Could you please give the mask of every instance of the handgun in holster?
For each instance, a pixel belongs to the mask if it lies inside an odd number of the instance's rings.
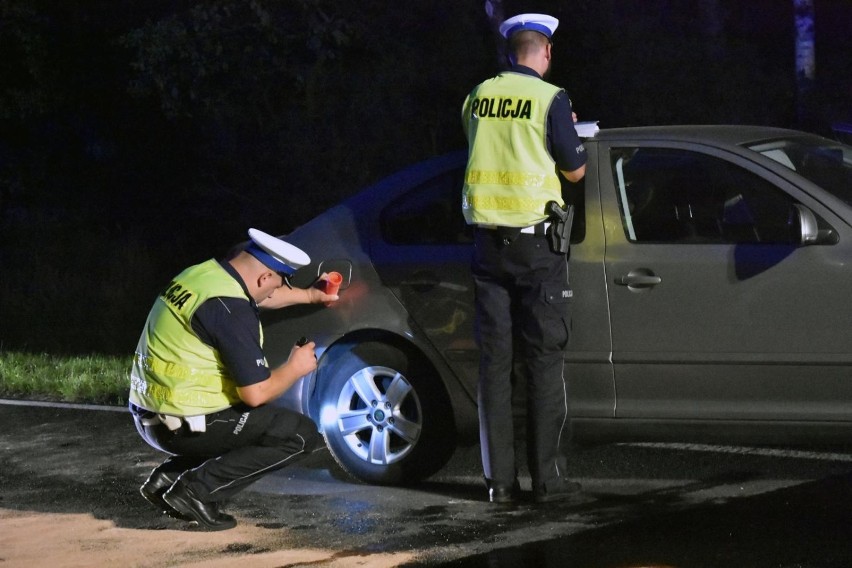
[[[546,213],[551,221],[551,225],[548,230],[548,235],[550,239],[551,248],[554,253],[567,254],[570,247],[570,240],[574,214],[574,207],[567,203],[564,208],[555,201],[550,200],[546,206]]]

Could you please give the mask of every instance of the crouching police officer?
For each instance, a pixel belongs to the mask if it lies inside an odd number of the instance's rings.
[[[480,349],[479,404],[482,459],[490,502],[510,503],[520,494],[513,443],[512,400],[513,337],[520,339],[519,356],[527,380],[528,458],[534,501],[548,502],[565,498],[579,491],[579,485],[566,478],[566,458],[564,451],[569,426],[568,405],[563,359],[569,338],[571,290],[568,283],[567,248],[571,215],[563,206],[560,175],[570,182],[579,182],[585,175],[586,153],[576,132],[570,100],[562,89],[543,80],[550,70],[553,45],[551,39],[559,21],[543,14],[522,14],[502,22],[500,32],[508,41],[512,68],[476,86],[464,102],[462,118],[469,149],[463,194],[463,212],[468,223],[475,225],[475,251],[472,265],[475,287],[478,340]]]
[[[286,362],[270,370],[262,350],[263,334],[257,308],[279,308],[296,304],[329,302],[338,299],[315,288],[291,288],[288,279],[297,269],[311,262],[307,254],[294,246],[256,229],[249,229],[250,245],[228,261],[209,260],[180,272],[156,300],[150,312],[136,350],[131,373],[130,406],[138,432],[148,444],[172,455],[153,471],[140,489],[144,498],[171,516],[196,522],[207,531],[234,528],[236,519],[220,511],[218,504],[266,474],[296,462],[318,447],[321,439],[314,421],[298,413],[267,404],[317,367],[313,341],[293,347]]]

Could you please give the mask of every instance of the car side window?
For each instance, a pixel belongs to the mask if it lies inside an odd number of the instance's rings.
[[[794,199],[768,181],[732,163],[709,155],[678,149],[638,147],[612,149],[611,166],[626,236],[632,242],[665,243],[736,243],[797,244],[800,240],[799,219]]]
[[[464,244],[473,243],[473,230],[466,223],[463,216],[461,203],[464,169],[460,168],[443,174],[429,180],[391,202],[380,214],[380,228],[383,239],[391,245],[433,245]]]
[[[464,168],[451,171],[431,179],[391,202],[380,214],[380,228],[383,239],[391,245],[422,245],[471,244],[473,240],[473,226],[467,225],[462,212],[461,202],[464,172]],[[563,199],[574,206],[575,212],[571,235],[571,243],[579,243],[585,238],[585,179],[575,184],[568,183],[561,175]]]

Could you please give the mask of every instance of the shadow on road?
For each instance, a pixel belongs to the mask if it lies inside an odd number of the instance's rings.
[[[665,503],[647,501],[645,506],[633,510],[632,518],[600,528],[587,530],[565,537],[529,543],[439,564],[409,563],[404,566],[449,566],[463,568],[515,568],[521,566],[534,566],[538,568],[708,568],[731,567],[848,568],[852,563],[852,474],[846,474],[746,498],[735,499],[723,504],[701,504],[682,510],[674,510]]]

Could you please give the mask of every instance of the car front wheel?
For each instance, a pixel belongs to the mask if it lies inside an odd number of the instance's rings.
[[[398,485],[414,483],[434,473],[446,464],[455,446],[450,407],[443,385],[422,357],[385,343],[372,341],[339,347],[329,353],[329,360],[319,376],[319,384],[323,386],[320,397],[320,421],[329,448],[341,467],[356,478],[369,483]]]

